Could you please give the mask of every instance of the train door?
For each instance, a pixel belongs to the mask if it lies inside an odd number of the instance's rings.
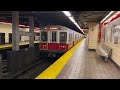
[[[59,50],[65,50],[66,52],[66,48],[67,36],[67,32],[60,32],[60,36],[59,40],[60,38],[59,42],[60,40]]]
[[[44,50],[48,49],[48,42],[47,44],[48,40],[48,32],[43,31],[42,30],[41,35],[40,48],[40,49]]]
[[[5,44],[5,33],[0,33],[0,44]]]
[[[59,50],[59,46],[57,42],[57,31],[51,31],[50,36],[50,43],[48,45],[48,49],[51,50]]]
[[[9,43],[12,43],[12,33],[9,33]]]

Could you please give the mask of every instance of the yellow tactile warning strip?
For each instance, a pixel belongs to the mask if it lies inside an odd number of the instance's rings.
[[[5,48],[12,47],[12,44],[3,44],[5,45],[0,45],[0,49]],[[24,42],[22,43],[18,44],[20,45],[26,45],[30,43],[28,42]],[[39,41],[34,41],[34,43],[39,43]]]
[[[48,68],[35,78],[36,79],[55,79],[57,76],[61,71],[65,65],[69,60],[75,52],[80,44],[82,43],[83,39],[81,41],[68,51],[62,56],[54,63],[50,66]]]

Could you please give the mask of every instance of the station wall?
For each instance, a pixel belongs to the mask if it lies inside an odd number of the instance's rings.
[[[120,66],[120,27],[119,29],[120,22],[120,18],[117,18],[117,19],[111,22],[106,25],[102,25],[102,33],[101,44],[103,44],[103,43],[107,45],[112,48],[112,52],[111,56],[110,56],[113,61],[119,66]]]
[[[12,33],[12,25],[8,24],[4,24],[0,23],[0,33],[5,33],[5,43],[9,43],[9,33]],[[22,36],[20,41],[29,41],[29,36]],[[18,30],[22,31],[29,32],[29,28],[22,28],[21,30],[21,28]],[[35,40],[39,40],[39,36],[35,36]]]

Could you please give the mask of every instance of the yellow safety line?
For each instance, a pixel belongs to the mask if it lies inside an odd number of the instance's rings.
[[[5,45],[0,45],[0,49],[3,48],[12,47],[12,44],[3,44]],[[18,44],[20,45],[26,45],[30,43],[28,42],[24,42],[22,43]],[[35,41],[34,43],[39,43],[39,41]]]
[[[68,51],[55,62],[44,71],[34,79],[55,79],[57,76],[61,71],[65,65],[70,59],[77,49],[80,44],[82,43],[83,39],[81,41]]]

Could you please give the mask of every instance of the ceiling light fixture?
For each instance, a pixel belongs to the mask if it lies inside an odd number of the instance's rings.
[[[72,15],[69,11],[62,11],[74,24],[85,34],[81,28],[76,22]]]
[[[99,23],[102,23],[111,15],[116,11],[112,11]]]
[[[62,11],[66,16],[71,17],[71,13],[68,11]]]

